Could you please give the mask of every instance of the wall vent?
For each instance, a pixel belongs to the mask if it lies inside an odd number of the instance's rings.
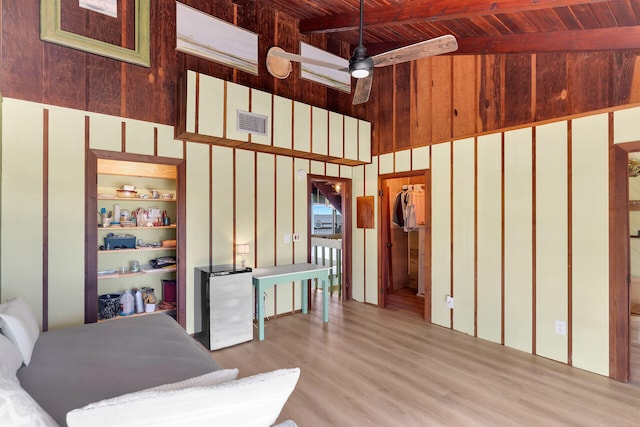
[[[268,131],[267,127],[268,123],[268,118],[267,116],[249,112],[237,110],[237,122],[236,131],[241,132],[245,132],[251,134],[255,134],[263,136],[268,136]]]

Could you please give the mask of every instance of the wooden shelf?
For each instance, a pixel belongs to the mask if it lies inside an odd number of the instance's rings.
[[[138,247],[134,249],[124,249],[102,250],[98,250],[98,254],[112,254],[117,253],[138,252],[144,252],[170,250],[176,250],[176,247],[153,247],[149,248],[145,247]]]
[[[104,227],[98,226],[98,231],[106,231],[114,229],[118,231],[125,230],[146,230],[169,229],[176,229],[176,224],[172,224],[168,226],[127,226],[123,227],[118,224],[113,224],[108,227]]]
[[[159,198],[155,198],[125,197],[97,197],[97,200],[112,201],[122,202],[131,201],[155,202],[176,202],[176,198],[169,199]]]
[[[173,314],[175,315],[176,311],[175,309],[166,309],[162,310],[158,309],[157,311],[151,312],[136,313],[131,315],[125,316],[119,316],[119,315],[110,319],[102,319],[97,321],[99,322],[103,322],[115,320],[120,319],[135,317],[153,315],[160,314],[164,314],[168,315]]]
[[[98,280],[112,279],[116,279],[132,277],[145,275],[150,274],[160,274],[176,272],[176,266],[154,269],[146,269],[142,270],[143,266],[141,266],[141,271],[134,273],[130,272],[122,273],[114,272],[116,273],[110,273],[102,274],[98,273]]]

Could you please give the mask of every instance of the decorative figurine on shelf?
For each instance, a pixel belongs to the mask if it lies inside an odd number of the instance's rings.
[[[157,297],[156,296],[153,288],[147,287],[142,287],[141,292],[142,290],[142,298],[145,305],[145,312],[154,312],[157,301]]]

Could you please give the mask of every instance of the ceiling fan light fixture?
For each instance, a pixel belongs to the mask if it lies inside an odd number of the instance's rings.
[[[353,55],[349,61],[349,72],[352,77],[357,78],[364,78],[369,76],[374,65],[372,59],[367,55],[367,51],[365,47],[360,44],[354,51]]]

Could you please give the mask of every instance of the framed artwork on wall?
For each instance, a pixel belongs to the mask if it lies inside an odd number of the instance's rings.
[[[258,76],[258,35],[254,33],[180,3],[176,1],[176,50],[205,59],[221,63]]]
[[[301,63],[301,78],[308,79],[347,93],[351,93],[351,75],[346,71],[338,70],[306,63]],[[340,67],[348,70],[349,62],[345,59],[303,42],[300,42],[300,55],[308,58],[315,59],[335,64]]]
[[[117,0],[117,10],[126,10],[119,17],[82,6],[78,1],[51,0],[40,2],[40,36],[42,40],[110,58],[146,67],[150,67],[150,0]],[[77,18],[85,13],[94,14],[96,21],[103,23],[114,30],[107,32],[123,39],[118,43],[92,37],[81,24],[83,20]],[[113,1],[105,1],[105,10],[113,10]],[[132,28],[133,33],[127,35],[126,28]],[[99,21],[103,19],[108,21]]]

